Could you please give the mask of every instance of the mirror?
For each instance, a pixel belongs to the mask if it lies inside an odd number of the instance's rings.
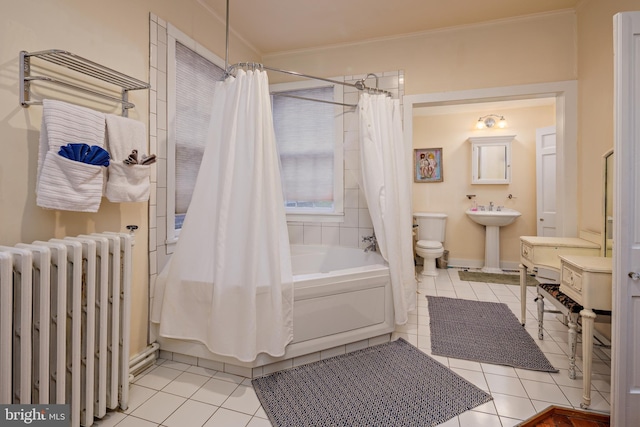
[[[603,215],[604,219],[603,248],[603,255],[606,257],[612,257],[613,241],[613,183],[614,179],[613,158],[613,150],[610,150],[603,155],[603,194],[604,204]]]
[[[501,136],[474,137],[468,138],[472,145],[472,184],[509,184],[511,181],[511,143],[515,137],[515,135]]]

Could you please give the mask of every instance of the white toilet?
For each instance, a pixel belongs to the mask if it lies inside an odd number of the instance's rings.
[[[415,212],[414,215],[417,225],[415,250],[417,255],[424,259],[424,265],[420,274],[423,276],[438,276],[435,260],[443,255],[444,251],[443,243],[445,238],[445,227],[447,215],[443,213],[433,213]]]

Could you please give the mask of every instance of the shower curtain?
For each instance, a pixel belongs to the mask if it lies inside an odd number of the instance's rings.
[[[211,352],[248,362],[254,360],[260,352],[281,357],[292,336],[293,283],[289,245],[267,77],[265,71],[239,71],[236,76],[218,83],[215,90],[207,144],[189,208],[174,253],[157,279],[151,320],[159,325],[159,334],[164,337],[198,341],[205,344]]]
[[[384,95],[370,95],[365,93],[360,96],[358,108],[359,114],[361,167],[362,185],[374,228],[380,252],[389,265],[393,294],[396,324],[405,324],[408,319],[408,311],[415,309],[416,293],[416,284],[413,251],[413,243],[411,201],[411,174],[402,134],[401,113],[399,102]]]

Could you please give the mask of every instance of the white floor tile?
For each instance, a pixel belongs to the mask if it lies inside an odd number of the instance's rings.
[[[474,426],[491,427],[502,427],[499,417],[495,415],[478,412],[472,410],[465,412],[458,417],[461,427],[470,427]]]
[[[252,387],[242,386],[238,386],[222,405],[222,407],[228,409],[247,414],[254,415],[261,405]]]
[[[101,419],[98,420],[93,424],[97,427],[110,427],[114,426],[122,421],[128,415],[123,412],[115,411],[110,411]]]
[[[184,404],[177,409],[172,415],[163,422],[163,426],[172,427],[199,427],[205,424],[211,416],[215,413],[218,408],[217,406],[209,405],[204,403],[191,400],[187,400]]]
[[[128,407],[125,413],[129,414],[150,398],[158,392],[155,390],[140,386],[136,384],[130,386],[129,392],[129,396]]]
[[[134,417],[138,417],[151,422],[161,423],[165,420],[187,400],[183,397],[177,396],[160,391],[131,413]]]
[[[515,369],[517,376],[521,379],[533,380],[534,381],[550,383],[555,383],[551,374],[552,373],[521,369]]]
[[[551,384],[528,380],[521,380],[526,392],[530,399],[534,400],[545,401],[551,403],[556,403],[562,405],[569,405],[570,403],[565,396],[560,387],[555,384]]]
[[[492,399],[491,401],[473,408],[474,411],[479,412],[490,414],[497,415],[497,410],[495,404],[495,403]]]
[[[482,365],[478,362],[452,358],[449,358],[449,366],[452,368],[456,367],[457,368],[477,371],[482,373]]]
[[[157,427],[159,424],[145,420],[132,416],[128,416],[118,424],[117,423],[118,427]]]
[[[164,367],[173,369],[183,371],[187,370],[191,365],[173,360],[168,360],[164,362],[162,366]]]
[[[203,427],[246,427],[251,419],[250,415],[245,414],[229,410],[223,408],[219,408]]]
[[[208,377],[203,376],[187,372],[182,372],[177,378],[162,389],[162,391],[184,397],[190,397],[203,385],[208,381]]]
[[[233,383],[215,378],[211,378],[195,393],[191,397],[191,399],[217,406],[221,406],[224,402],[233,392],[238,386],[234,383]]]
[[[497,393],[519,397],[527,397],[527,394],[519,378],[509,377],[501,375],[489,374],[485,374],[488,386],[491,393]]]
[[[187,369],[187,373],[188,372],[208,377],[212,377],[218,373],[218,371],[204,367],[198,366],[191,366]]]
[[[160,390],[168,385],[172,381],[179,376],[181,372],[178,370],[167,368],[163,364],[147,374],[136,381],[137,386],[138,385],[157,390]],[[164,363],[174,363],[169,361],[168,361]]]
[[[495,393],[492,393],[498,414],[500,416],[522,420],[528,419],[536,413],[535,409],[530,399],[521,397],[514,396]]]
[[[503,427],[516,427],[520,425],[522,420],[506,417],[500,416],[502,417],[499,417]]]
[[[244,377],[225,372],[217,372],[214,376],[214,378],[228,382],[230,382],[236,384],[240,384],[244,379]]]
[[[485,363],[481,363],[482,371],[489,374],[493,374],[506,376],[513,377],[518,377],[516,370],[512,367],[500,365],[496,365]]]

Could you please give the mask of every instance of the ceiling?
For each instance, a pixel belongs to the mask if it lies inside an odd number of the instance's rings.
[[[225,23],[227,1],[229,5],[230,31],[245,41],[263,55],[297,50],[301,50],[387,38],[445,28],[513,18],[527,15],[574,9],[581,0],[388,0],[196,0]]]

